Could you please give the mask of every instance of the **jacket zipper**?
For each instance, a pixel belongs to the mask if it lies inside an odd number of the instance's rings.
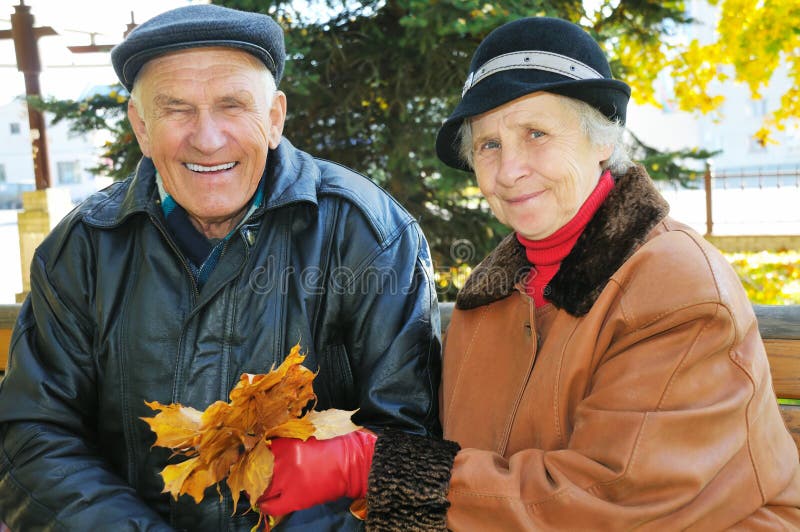
[[[529,311],[529,319],[531,334],[531,340],[533,352],[530,364],[527,370],[525,379],[519,389],[512,409],[512,413],[504,430],[504,436],[499,449],[499,454],[505,455],[510,437],[511,428],[516,418],[521,400],[524,393],[530,380],[538,353],[538,336],[535,321],[535,307],[532,298],[528,297]]]
[[[172,250],[177,255],[187,274],[191,283],[193,297],[192,308],[199,298],[199,291],[189,266],[182,254],[174,243],[167,232],[158,221],[155,216],[150,215],[150,219],[168,243]],[[178,393],[178,384],[180,377],[180,369],[183,358],[183,351],[185,332],[185,325],[184,323],[179,339],[177,359],[175,360],[174,373],[175,377],[173,383],[173,389],[171,394],[173,402],[178,402],[177,391]]]
[[[168,243],[170,247],[179,259],[184,268],[184,269],[188,276],[192,286],[193,302],[193,307],[199,296],[199,292],[196,281],[194,279],[191,269],[183,255],[174,243],[166,230],[161,225],[156,218],[156,217],[151,214],[149,214],[150,219]]]

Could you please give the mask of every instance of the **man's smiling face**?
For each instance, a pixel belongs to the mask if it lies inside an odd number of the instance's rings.
[[[286,109],[285,96],[270,89],[267,69],[259,60],[245,52],[231,48],[192,48],[155,58],[147,63],[137,78],[135,92],[138,105],[129,105],[129,116],[143,153],[152,159],[162,178],[165,189],[189,214],[197,227],[208,236],[222,236],[240,220],[249,201],[255,192],[265,167],[268,149],[277,147],[280,141]]]

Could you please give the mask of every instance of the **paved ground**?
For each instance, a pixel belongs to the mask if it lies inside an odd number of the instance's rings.
[[[714,233],[720,235],[767,235],[771,234],[800,235],[800,187],[773,188],[749,188],[715,189],[713,193]],[[15,303],[15,294],[22,290],[16,210],[0,210],[0,304]],[[705,196],[702,190],[675,190],[669,187],[661,192],[670,203],[672,216],[690,225],[702,234],[705,230]]]

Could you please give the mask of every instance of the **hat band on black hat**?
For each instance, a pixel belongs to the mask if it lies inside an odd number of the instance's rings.
[[[504,54],[491,59],[469,74],[462,91],[462,98],[473,87],[482,80],[492,75],[506,70],[527,69],[546,71],[562,75],[575,80],[605,79],[600,73],[587,65],[570,57],[556,53],[534,50],[520,51]]]

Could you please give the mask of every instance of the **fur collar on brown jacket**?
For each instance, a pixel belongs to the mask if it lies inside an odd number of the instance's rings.
[[[615,185],[578,240],[545,290],[545,295],[555,306],[575,316],[582,316],[588,312],[614,272],[624,263],[645,240],[649,233],[668,213],[668,205],[655,188],[643,167],[636,165],[624,175],[615,178]],[[456,308],[469,309],[484,305],[508,296],[515,290],[515,285],[523,280],[530,268],[523,247],[512,233],[503,240],[492,253],[476,267],[457,296]]]

